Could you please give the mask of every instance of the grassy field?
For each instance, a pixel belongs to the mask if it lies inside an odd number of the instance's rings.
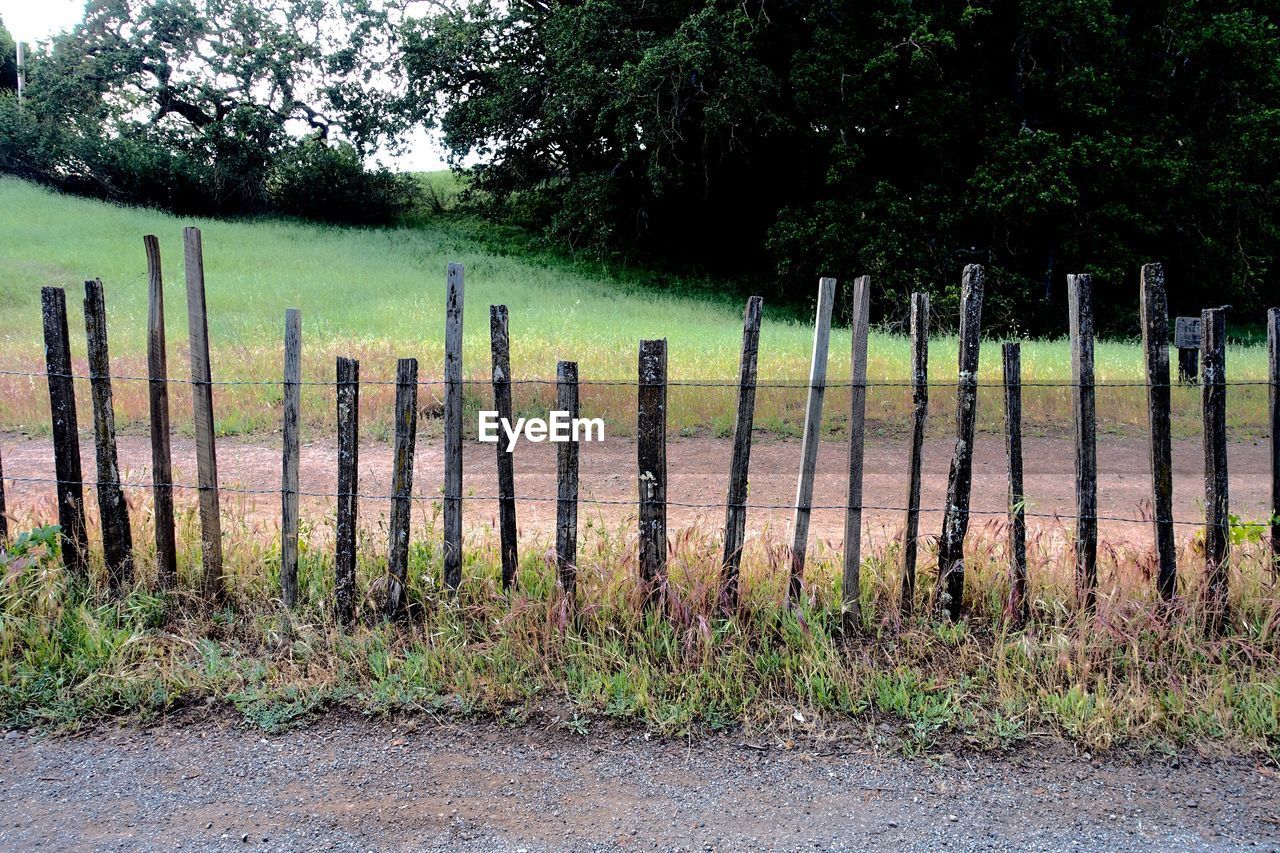
[[[529,250],[529,240],[501,240],[473,220],[452,216],[428,217],[410,228],[351,229],[275,220],[235,221],[179,219],[163,213],[68,197],[4,177],[0,184],[0,332],[0,370],[41,370],[39,288],[50,284],[67,288],[74,351],[83,356],[82,281],[97,276],[105,282],[114,370],[122,375],[145,375],[146,283],[142,235],[158,234],[165,262],[171,373],[187,374],[186,312],[182,286],[181,227],[192,223],[203,229],[214,380],[275,380],[280,374],[283,311],[296,305],[304,314],[304,379],[330,383],[335,354],[361,357],[363,380],[390,380],[396,356],[417,356],[425,379],[439,376],[442,359],[444,276],[449,260],[466,265],[465,371],[474,380],[488,379],[488,304],[510,306],[513,370],[517,378],[554,378],[557,359],[578,360],[583,381],[634,378],[638,339],[667,337],[671,379],[735,381],[741,334],[740,298],[712,295],[712,283],[629,273]],[[759,362],[761,381],[805,381],[812,342],[811,320],[767,305]],[[219,386],[216,405],[219,429],[226,434],[275,431],[279,388],[268,386]],[[672,391],[669,424],[675,431],[729,434],[735,401],[733,388],[683,388]],[[0,428],[47,431],[47,396],[40,379],[0,376]],[[783,435],[797,434],[804,407],[804,389],[761,389],[756,425]],[[934,338],[930,355],[935,429],[945,429],[953,407],[955,337]],[[632,430],[635,390],[623,386],[584,388],[583,411],[607,417],[612,434]],[[1141,427],[1146,421],[1142,388],[1103,388],[1097,394],[1103,430]],[[1024,343],[1024,381],[1053,383],[1069,379],[1068,351],[1063,340]],[[909,376],[907,340],[879,330],[871,338],[868,381],[902,381]],[[1133,342],[1101,342],[1096,352],[1099,382],[1141,382],[1141,351]],[[1027,388],[1024,405],[1030,429],[1055,430],[1067,423],[1069,391],[1063,388]],[[869,392],[868,415],[880,429],[896,430],[906,421],[910,390],[890,386]],[[1232,389],[1229,414],[1233,429],[1243,434],[1263,430],[1266,387]],[[146,423],[146,383],[121,381],[116,388],[118,419],[126,430]],[[372,386],[362,392],[366,435],[385,436],[390,424],[392,388]],[[1231,379],[1263,379],[1266,359],[1261,346],[1240,346],[1229,353]],[[304,418],[312,428],[326,428],[332,418],[331,389],[310,386],[304,395]],[[1197,430],[1198,394],[1193,388],[1175,391],[1175,431],[1186,434]],[[833,383],[848,379],[850,337],[844,327],[833,334],[830,373]],[[831,435],[842,431],[848,389],[831,389],[824,428]],[[544,410],[553,398],[547,386],[527,385],[516,390],[517,409]],[[984,393],[979,423],[986,429],[1000,428],[999,394]],[[987,346],[980,371],[983,381],[999,381],[997,350]],[[188,429],[190,406],[178,388],[173,408],[179,429]],[[471,409],[484,405],[489,393],[481,381],[468,397]],[[885,310],[890,319],[905,316],[906,304]],[[937,328],[953,326],[955,318],[938,316]]]

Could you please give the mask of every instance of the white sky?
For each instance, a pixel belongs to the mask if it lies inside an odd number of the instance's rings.
[[[41,41],[61,31],[68,29],[80,20],[83,14],[84,0],[0,0],[0,17],[16,41]],[[407,136],[404,153],[394,157],[384,154],[375,158],[385,165],[395,169],[413,171],[432,171],[446,168],[444,154],[437,138],[422,128],[417,128]]]

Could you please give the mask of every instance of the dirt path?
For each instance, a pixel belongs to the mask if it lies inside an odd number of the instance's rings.
[[[1147,444],[1142,438],[1102,436],[1098,448],[1100,515],[1140,519],[1149,517],[1150,482]],[[704,504],[723,502],[732,441],[712,438],[672,438],[668,445],[669,501]],[[1072,514],[1074,505],[1073,452],[1070,438],[1027,437],[1025,447],[1028,512]],[[555,445],[522,443],[516,453],[517,495],[541,500],[522,501],[518,509],[522,534],[543,533],[554,528]],[[601,443],[582,444],[582,498],[603,500],[635,499],[635,445],[631,440],[610,438]],[[793,501],[800,442],[760,438],[753,449],[750,503],[787,506]],[[225,439],[219,445],[220,478],[223,486],[273,490],[281,480],[279,443]],[[1232,443],[1229,453],[1232,510],[1247,520],[1268,515],[1267,454],[1262,441]],[[871,437],[867,451],[865,505],[900,506],[905,497],[906,438]],[[976,442],[973,509],[1003,514],[1007,484],[1002,436],[981,434]],[[1174,445],[1175,517],[1191,520],[1203,517],[1203,457],[1199,441],[1181,440]],[[925,444],[922,533],[933,534],[938,529],[953,442],[940,438]],[[49,439],[0,434],[5,477],[53,477],[52,449]],[[827,441],[821,446],[814,502],[818,506],[844,504],[847,477],[845,445]],[[336,488],[335,444],[317,441],[302,447],[301,490],[332,493]],[[465,490],[476,497],[496,495],[495,446],[471,441],[465,447]],[[389,491],[391,456],[389,444],[367,441],[360,451],[361,492],[383,495]],[[418,442],[416,493],[438,495],[442,478],[442,444],[438,441]],[[120,463],[127,479],[148,484],[150,476],[150,447],[146,437],[126,436],[119,443]],[[52,517],[52,485],[15,482],[7,484],[10,511],[17,514],[40,505]],[[227,490],[223,502],[269,523],[278,519],[278,495],[237,495]],[[1145,547],[1151,540],[1151,526],[1144,522],[1102,522],[1103,538]],[[838,546],[843,534],[843,509],[814,511],[814,535]],[[723,523],[723,509],[670,508],[672,525],[697,524],[715,528]],[[748,530],[758,534],[765,526],[784,532],[792,519],[789,508],[750,510]],[[174,442],[175,480],[195,483],[194,444],[179,438]],[[901,512],[870,509],[865,515],[871,534],[893,535],[902,526]],[[466,523],[473,528],[495,523],[496,502],[478,499],[466,506]],[[582,517],[619,521],[633,511],[627,506],[583,506]],[[332,498],[306,500],[306,510],[320,518],[332,513]],[[386,514],[387,501],[365,501],[361,511],[366,520]],[[86,479],[93,479],[93,447],[88,442],[81,448]],[[1179,536],[1189,536],[1195,528],[1179,526]],[[194,502],[194,492],[183,491],[179,498]],[[414,515],[420,523],[426,510],[421,507]],[[132,493],[142,498],[150,492],[144,488]],[[992,517],[979,514],[974,524]]]
[[[431,724],[371,722],[334,716],[305,729],[270,737],[220,717],[194,724],[103,731],[78,739],[38,739],[12,732],[0,745],[0,799],[4,804],[0,848],[140,849],[407,849],[517,850],[680,849],[688,850],[909,848],[1144,849],[1277,848],[1279,787],[1274,771],[1245,760],[1158,759],[1094,761],[1053,748],[1006,758],[977,756],[906,759],[835,744],[746,743],[741,735],[663,744],[633,733],[598,732],[582,738],[555,728],[515,728],[483,723]]]

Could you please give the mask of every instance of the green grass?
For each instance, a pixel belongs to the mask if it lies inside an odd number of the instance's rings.
[[[190,223],[202,228],[214,380],[274,380],[280,372],[283,311],[294,306],[303,311],[304,379],[331,382],[335,354],[361,357],[363,379],[391,379],[396,356],[417,356],[424,379],[440,376],[445,265],[454,260],[466,265],[465,373],[474,380],[488,379],[488,305],[502,302],[510,308],[513,371],[518,378],[552,378],[558,358],[578,361],[582,380],[634,379],[638,340],[667,337],[671,379],[736,379],[741,335],[741,300],[712,293],[732,286],[696,278],[680,279],[576,261],[535,249],[533,240],[454,214],[419,218],[410,228],[353,229],[277,220],[226,221],[181,219],[163,213],[64,196],[12,178],[0,178],[0,339],[4,344],[0,370],[41,369],[39,288],[50,285],[67,288],[74,353],[83,368],[82,281],[97,276],[105,282],[114,373],[145,374],[146,270],[141,237],[158,234],[165,263],[170,371],[178,377],[187,373],[181,227]],[[759,364],[761,381],[805,381],[813,342],[811,323],[793,308],[766,305]],[[672,393],[669,422],[672,431],[724,433],[731,429],[735,390],[684,388]],[[279,390],[271,386],[218,388],[218,428],[227,433],[276,430]],[[41,383],[0,376],[0,428],[47,431],[47,410]],[[761,390],[756,425],[783,435],[795,435],[803,412],[804,390]],[[1070,379],[1066,342],[1036,340],[1023,344],[1024,382],[1058,382]],[[909,376],[907,339],[877,330],[870,339],[869,381],[903,380]],[[1142,388],[1100,389],[1099,413],[1104,429],[1139,427],[1146,421]],[[583,412],[606,416],[614,433],[630,431],[634,418],[633,388],[584,388]],[[1100,342],[1096,355],[1098,381],[1141,381],[1141,350],[1133,342]],[[944,384],[954,381],[956,340],[943,335],[930,344],[935,420],[942,428],[953,405]],[[1024,405],[1030,429],[1059,429],[1066,421],[1068,393],[1056,389],[1027,389]],[[1236,431],[1258,432],[1264,425],[1265,387],[1232,389],[1230,417]],[[869,418],[886,429],[900,428],[910,405],[907,388],[884,388],[869,393]],[[145,423],[146,393],[144,384],[119,382],[116,390],[118,418],[125,429]],[[1265,354],[1262,346],[1240,346],[1229,352],[1232,379],[1265,377]],[[373,389],[365,397],[365,419],[379,435],[390,421],[390,389]],[[1175,431],[1194,432],[1199,398],[1193,388],[1175,391]],[[307,389],[303,417],[316,428],[330,422],[332,403],[327,389]],[[837,328],[831,340],[831,381],[848,379],[850,339],[847,328]],[[832,389],[824,427],[830,435],[841,432],[848,390]],[[517,408],[532,411],[552,403],[550,389],[528,385],[516,391]],[[985,393],[979,417],[981,428],[1000,428],[999,394]],[[984,347],[982,380],[999,381],[998,350]],[[421,178],[446,195],[457,187],[449,178],[428,175]],[[190,418],[180,394],[173,408],[180,429]],[[469,406],[483,405],[488,390],[476,386]],[[891,319],[905,316],[906,304],[884,308]],[[955,321],[946,316],[933,319],[943,329]],[[858,271],[835,270],[844,279]]]

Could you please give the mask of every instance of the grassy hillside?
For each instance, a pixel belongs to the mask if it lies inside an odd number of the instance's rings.
[[[396,356],[417,356],[425,379],[440,376],[445,268],[451,260],[466,265],[465,370],[475,380],[488,379],[488,305],[503,302],[510,308],[513,370],[518,378],[554,378],[556,359],[578,360],[583,381],[634,378],[638,339],[665,336],[669,342],[669,368],[672,379],[735,379],[742,319],[739,299],[699,295],[685,281],[648,287],[547,254],[527,254],[477,236],[475,224],[445,217],[404,228],[351,229],[275,220],[233,221],[181,219],[158,212],[63,196],[7,177],[0,180],[0,336],[4,343],[0,370],[41,370],[39,288],[50,284],[67,288],[73,348],[83,355],[82,281],[97,276],[105,282],[113,360],[117,374],[145,374],[146,280],[142,235],[158,234],[164,256],[171,373],[186,375],[186,310],[182,285],[181,228],[191,223],[203,229],[214,380],[275,380],[280,374],[280,338],[284,308],[296,306],[303,310],[304,380],[331,381],[335,354],[360,356],[364,380],[390,380]],[[805,380],[811,351],[811,326],[767,305],[760,354],[761,381]],[[673,391],[669,417],[673,430],[730,431],[735,397],[733,389],[684,388]],[[219,387],[218,424],[224,432],[273,430],[279,391],[271,386]],[[47,430],[47,405],[42,381],[0,376],[4,401],[0,427]],[[757,425],[784,434],[795,433],[804,404],[804,389],[762,389]],[[1062,340],[1027,342],[1023,357],[1025,381],[1052,382],[1069,379],[1067,348]],[[877,331],[870,342],[869,381],[902,380],[908,376],[906,339]],[[634,389],[610,386],[584,389],[584,410],[607,415],[617,433],[631,429]],[[1133,343],[1100,343],[1097,368],[1099,381],[1140,381],[1141,353]],[[1143,389],[1100,389],[1100,416],[1114,427],[1143,424]],[[1033,427],[1055,428],[1065,422],[1067,391],[1028,388],[1026,406]],[[888,430],[897,427],[905,415],[909,390],[892,386],[869,393],[869,416]],[[1232,418],[1239,429],[1260,429],[1265,388],[1232,389]],[[146,410],[146,383],[121,381],[116,388],[119,417],[125,429],[144,421]],[[386,434],[392,391],[373,386],[365,392],[364,420],[373,436]],[[931,342],[931,376],[942,385],[955,381],[955,339],[944,337]],[[1263,377],[1264,349],[1254,346],[1234,349],[1228,358],[1231,378]],[[312,386],[304,399],[306,419],[316,427],[332,419],[329,389]],[[848,380],[850,338],[847,328],[832,335],[831,381]],[[551,399],[544,385],[520,387],[516,406],[533,412]],[[1191,388],[1176,394],[1181,428],[1191,429],[1199,396]],[[838,433],[849,395],[833,388],[825,429]],[[999,426],[998,394],[986,393],[981,419],[989,429]],[[999,381],[997,350],[984,349],[982,378]],[[944,386],[934,389],[935,412],[943,417],[953,405]],[[178,392],[174,415],[182,428],[190,409]],[[482,383],[468,401],[474,409],[488,398]],[[844,279],[858,271],[836,270]]]

